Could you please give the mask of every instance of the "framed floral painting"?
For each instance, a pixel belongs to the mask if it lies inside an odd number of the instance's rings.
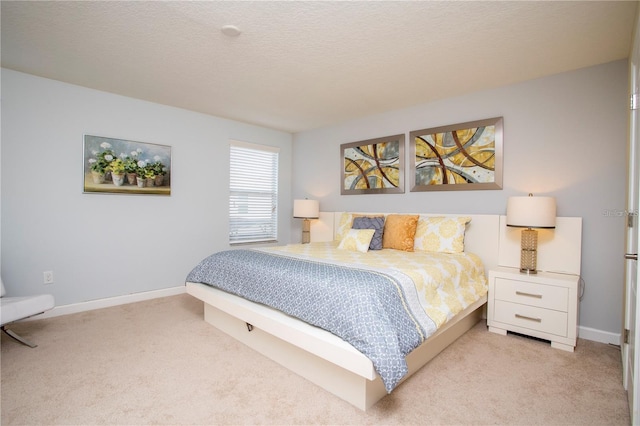
[[[84,193],[146,194],[151,195],[171,195],[171,150],[170,146],[90,135],[84,135],[84,166],[83,171]]]
[[[391,136],[343,144],[341,146],[341,195],[358,194],[404,193],[404,152],[405,134]]]
[[[411,192],[422,191],[459,190],[502,189],[503,117],[487,119],[415,131],[410,132],[410,162]]]

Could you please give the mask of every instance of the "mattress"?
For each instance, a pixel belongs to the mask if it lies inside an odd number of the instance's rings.
[[[247,250],[230,250],[213,254],[205,259],[190,272],[186,281],[204,283],[276,309],[333,333],[350,343],[371,360],[390,393],[408,371],[405,357],[451,318],[487,293],[487,287],[483,267],[478,257],[471,254],[448,254],[421,252],[412,253],[395,250],[381,250],[362,253],[338,249],[336,243],[314,243],[310,244]]]

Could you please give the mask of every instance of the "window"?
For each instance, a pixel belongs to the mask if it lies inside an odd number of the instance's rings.
[[[251,144],[242,142],[230,141],[230,180],[229,213],[230,220],[229,235],[229,244],[271,241],[275,241],[277,237],[278,158],[279,148]]]

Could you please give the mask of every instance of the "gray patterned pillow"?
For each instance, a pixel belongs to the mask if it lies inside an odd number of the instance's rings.
[[[376,216],[374,217],[355,217],[353,220],[352,229],[374,229],[375,231],[369,247],[370,250],[382,250],[382,239],[385,219],[384,216]]]

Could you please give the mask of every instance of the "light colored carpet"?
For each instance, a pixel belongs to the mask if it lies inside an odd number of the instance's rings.
[[[15,324],[12,329],[39,344],[34,350],[16,343],[2,333],[1,348],[1,425],[117,425],[311,424],[421,424],[460,425],[465,424],[628,425],[629,418],[625,392],[621,384],[620,351],[614,347],[581,339],[574,354],[552,349],[548,343],[514,335],[502,336],[487,332],[485,323],[481,322],[366,413],[355,408],[241,344],[204,322],[202,303],[187,294],[82,313]]]

